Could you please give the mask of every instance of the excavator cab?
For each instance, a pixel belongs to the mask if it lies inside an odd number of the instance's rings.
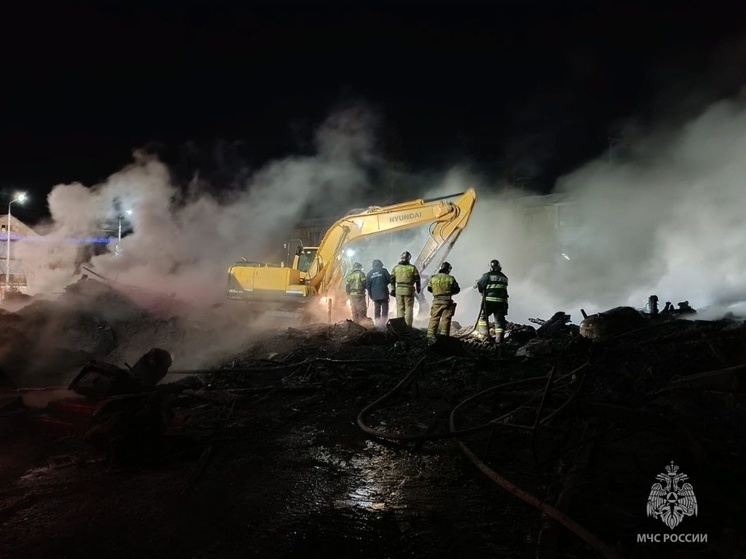
[[[293,267],[303,273],[308,273],[316,260],[318,249],[317,247],[299,247],[293,263]]]

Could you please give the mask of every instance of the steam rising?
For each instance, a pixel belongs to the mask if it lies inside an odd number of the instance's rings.
[[[707,311],[698,316],[712,318],[727,312],[746,316],[746,225],[743,220],[746,204],[742,177],[746,175],[746,111],[741,101],[723,101],[711,107],[674,134],[640,141],[632,147],[628,162],[615,164],[600,158],[559,181],[556,189],[565,205],[526,208],[526,202],[510,191],[492,198],[481,194],[473,220],[458,245],[468,247],[468,251],[458,250],[452,260],[455,274],[470,280],[486,270],[490,258],[498,258],[510,280],[510,321],[523,322],[530,317],[547,318],[559,310],[569,313],[577,324],[582,307],[590,314],[623,304],[643,309],[650,294],[658,294],[660,305],[688,300],[694,308]],[[467,297],[469,314],[475,316],[479,301],[473,293]]]
[[[334,114],[323,123],[316,136],[317,153],[313,156],[293,157],[270,163],[253,175],[242,191],[230,193],[221,199],[195,188],[185,193],[171,182],[168,168],[153,156],[136,152],[134,163],[113,175],[105,182],[89,188],[79,184],[56,185],[48,198],[52,222],[47,231],[47,242],[41,251],[38,246],[27,246],[21,255],[32,276],[29,280],[30,293],[55,291],[69,283],[78,271],[74,266],[77,246],[70,244],[69,238],[84,237],[117,236],[117,231],[102,232],[101,223],[105,220],[117,228],[119,215],[124,215],[125,228],[134,231],[121,240],[121,258],[114,258],[114,241],[108,253],[92,257],[90,265],[98,273],[119,281],[157,290],[200,304],[211,303],[225,298],[225,274],[228,266],[243,257],[266,261],[276,261],[274,249],[285,241],[294,224],[311,206],[320,205],[328,215],[343,213],[367,187],[366,168],[374,154],[373,116],[365,109],[351,108]],[[48,249],[56,255],[55,269],[50,272],[45,265]]]
[[[746,111],[738,100],[714,105],[675,133],[633,143],[625,163],[597,159],[557,182],[556,198],[532,200],[506,187],[498,192],[488,181],[457,168],[429,184],[418,196],[451,194],[476,185],[479,198],[469,226],[447,259],[454,265],[453,273],[462,286],[455,318],[465,326],[474,323],[480,299],[472,285],[496,257],[510,280],[510,321],[524,323],[531,317],[547,318],[561,309],[579,323],[581,307],[591,314],[622,304],[642,308],[651,294],[658,294],[661,303],[688,300],[694,308],[744,313],[746,296],[746,234],[743,178],[746,174]],[[167,167],[154,157],[137,152],[134,163],[97,185],[66,184],[55,186],[48,199],[52,219],[43,243],[23,243],[18,252],[27,271],[31,294],[58,291],[80,274],[80,245],[68,243],[69,238],[112,235],[101,231],[101,222],[115,223],[126,209],[133,210],[125,225],[133,231],[121,240],[122,256],[116,259],[112,250],[92,257],[90,267],[108,278],[166,293],[202,306],[225,300],[225,269],[241,257],[270,261],[298,219],[312,209],[334,220],[352,208],[360,208],[373,187],[368,181],[370,167],[380,164],[375,142],[375,117],[368,109],[350,108],[332,115],[318,130],[315,155],[275,160],[256,172],[242,189],[219,197],[193,187],[185,192],[172,183]],[[401,251],[420,252],[423,231],[361,244],[364,249],[356,257],[369,270],[370,260],[379,257],[390,270]],[[377,204],[388,204],[388,189],[383,189]]]

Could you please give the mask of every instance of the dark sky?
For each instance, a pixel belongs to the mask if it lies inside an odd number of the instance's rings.
[[[731,94],[742,84],[744,65],[732,64],[727,45],[741,37],[743,14],[709,3],[674,2],[634,6],[626,3],[494,2],[484,8],[455,3],[450,7],[416,6],[368,9],[312,8],[279,2],[268,8],[216,3],[126,3],[117,8],[48,8],[36,3],[23,14],[5,13],[0,24],[3,112],[0,127],[0,191],[6,199],[14,188],[30,189],[36,201],[21,211],[29,221],[44,213],[45,197],[54,184],[77,180],[92,185],[131,161],[131,150],[148,145],[187,173],[198,168],[219,187],[242,167],[254,170],[268,159],[308,150],[314,129],[337,104],[363,100],[381,114],[380,138],[386,156],[416,171],[466,160],[496,177],[527,180],[537,191],[546,191],[557,177],[602,152],[630,116],[654,119],[667,111],[674,117],[696,91],[698,101]]]

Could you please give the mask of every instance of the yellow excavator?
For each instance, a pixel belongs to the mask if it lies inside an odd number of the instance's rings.
[[[326,315],[331,321],[333,309],[347,302],[343,287],[344,273],[348,263],[345,252],[351,243],[369,237],[428,225],[428,238],[414,263],[421,273],[439,253],[440,261],[444,260],[468,222],[476,202],[476,191],[472,188],[460,193],[429,199],[420,199],[383,207],[373,206],[361,211],[354,211],[335,222],[326,233],[318,247],[299,247],[290,267],[243,260],[229,267],[227,299],[246,301],[248,309],[261,313],[269,311],[271,315],[297,318],[300,313],[306,321]]]

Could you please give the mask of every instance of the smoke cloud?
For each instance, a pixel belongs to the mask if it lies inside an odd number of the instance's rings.
[[[242,258],[279,264],[286,254],[281,248],[299,219],[309,214],[340,216],[368,195],[370,170],[380,164],[376,155],[376,114],[367,107],[350,105],[333,112],[319,127],[314,137],[315,153],[270,162],[253,174],[240,189],[223,190],[196,178],[188,187],[175,183],[168,167],[153,155],[140,151],[135,153],[133,163],[108,178],[104,183],[88,186],[76,183],[56,185],[47,198],[51,220],[37,229],[43,236],[18,243],[14,250],[26,273],[29,295],[54,296],[88,270],[123,287],[138,288],[126,292],[147,305],[163,294],[188,303],[181,308],[182,317],[217,321],[205,334],[204,347],[167,347],[175,356],[174,368],[208,366],[211,360],[237,352],[256,323],[241,331],[225,327],[224,317],[232,313],[225,304],[228,267]],[[129,357],[135,359],[153,343],[145,338],[143,347],[132,347]],[[108,244],[91,244],[91,238],[110,238]],[[124,235],[118,242],[120,221]],[[116,256],[117,244],[122,254]]]
[[[65,184],[54,187],[48,198],[52,222],[43,228],[46,243],[24,243],[18,252],[29,272],[29,293],[46,293],[60,289],[81,271],[75,265],[80,246],[70,240],[88,237],[114,237],[107,252],[91,257],[90,267],[108,278],[168,293],[203,305],[225,298],[224,269],[241,258],[277,261],[275,249],[283,243],[297,220],[314,207],[321,207],[326,215],[342,214],[368,187],[366,166],[375,164],[375,116],[364,107],[350,107],[333,114],[321,125],[316,135],[316,154],[303,157],[293,157],[271,162],[256,172],[241,189],[220,196],[201,189],[196,181],[186,192],[173,183],[168,168],[154,156],[138,152],[133,163],[98,185]],[[121,241],[121,257],[114,255],[120,216],[125,234]],[[48,264],[50,253],[55,261],[51,270]],[[109,231],[102,231],[102,222],[110,225]]]
[[[470,283],[486,270],[490,259],[498,258],[510,280],[510,320],[524,324],[529,317],[547,318],[557,311],[569,312],[576,323],[582,320],[581,308],[590,314],[625,304],[642,310],[650,295],[657,294],[661,303],[689,301],[703,319],[730,313],[746,317],[746,254],[741,248],[746,243],[745,198],[742,177],[746,175],[746,107],[740,98],[716,103],[676,131],[650,135],[629,145],[627,160],[616,163],[601,157],[558,181],[555,196],[528,199],[509,189],[498,195],[488,195],[482,187],[475,214],[451,259],[455,275]],[[461,319],[476,317],[479,300],[475,293],[466,292],[461,297]],[[454,176],[450,179],[463,184],[473,179]]]
[[[465,326],[475,322],[481,298],[471,286],[497,257],[510,280],[510,321],[527,324],[529,318],[548,318],[558,311],[568,312],[577,324],[583,309],[590,314],[621,305],[643,308],[651,294],[657,294],[661,304],[686,300],[705,317],[746,314],[746,232],[742,176],[746,176],[746,108],[741,98],[716,103],[681,127],[625,142],[626,158],[614,162],[603,156],[561,179],[552,197],[526,197],[524,192],[494,185],[491,180],[459,166],[440,176],[408,177],[408,184],[425,184],[417,195],[425,198],[460,192],[473,185],[479,196],[470,224],[447,259],[462,287],[455,319]],[[365,108],[347,108],[328,117],[315,136],[316,153],[271,162],[252,175],[244,188],[220,193],[202,191],[197,182],[185,190],[172,183],[168,168],[153,156],[136,152],[134,162],[99,185],[66,184],[55,187],[48,198],[52,219],[43,243],[18,243],[33,294],[58,291],[80,274],[81,248],[69,239],[113,234],[100,231],[102,223],[115,224],[126,209],[133,213],[124,217],[126,233],[121,242],[121,257],[115,257],[112,247],[90,258],[90,268],[108,278],[175,296],[201,306],[224,301],[226,267],[240,258],[280,261],[277,251],[299,219],[310,212],[334,218],[365,205],[362,200],[376,199],[370,171],[382,165],[376,150],[376,115]],[[354,257],[368,269],[372,259],[381,259],[390,270],[403,250],[418,254],[428,230],[422,229],[359,242]],[[387,188],[378,191],[379,205],[388,204],[390,193]],[[426,273],[434,273],[438,258]]]

